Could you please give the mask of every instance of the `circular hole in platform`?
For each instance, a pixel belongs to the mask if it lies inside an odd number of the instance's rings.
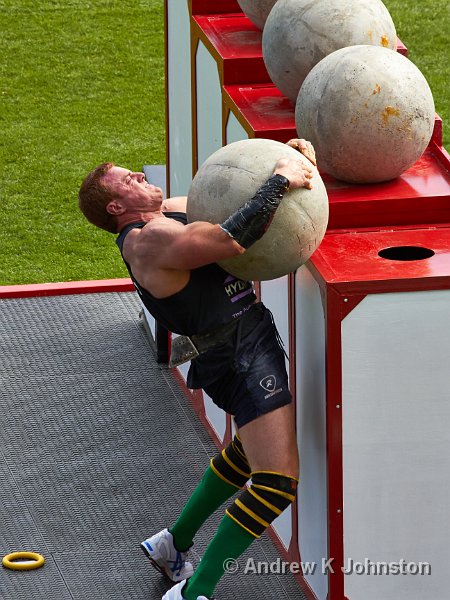
[[[432,257],[435,253],[434,251],[428,248],[415,246],[400,246],[396,247],[392,247],[386,248],[378,252],[378,255],[383,258],[396,261],[410,261],[423,260]]]

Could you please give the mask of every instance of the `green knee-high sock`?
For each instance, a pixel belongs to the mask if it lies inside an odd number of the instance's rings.
[[[193,539],[196,533],[209,516],[213,514],[226,500],[239,491],[238,487],[230,484],[225,481],[216,474],[210,465],[205,472],[202,479],[185,506],[179,517],[175,523],[169,530],[174,537],[174,542],[178,551],[185,551],[192,545]]]
[[[242,527],[229,516],[226,513],[221,522],[215,535],[208,546],[200,563],[193,575],[184,587],[182,592],[184,600],[196,600],[201,595],[211,598],[218,582],[224,573],[224,560],[231,558],[237,559],[251,544],[257,538]]]

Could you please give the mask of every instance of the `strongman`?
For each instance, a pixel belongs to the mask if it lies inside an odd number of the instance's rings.
[[[224,559],[238,558],[295,499],[299,473],[299,463],[291,396],[289,392],[284,355],[271,314],[256,298],[251,282],[236,280],[215,263],[241,254],[262,236],[269,226],[280,202],[289,189],[311,188],[312,169],[296,159],[279,159],[272,175],[243,206],[222,223],[215,225],[205,222],[186,223],[186,197],[163,199],[162,190],[145,181],[144,174],[106,163],[93,170],[82,183],[79,194],[79,207],[90,222],[110,232],[119,234],[116,241],[142,302],[161,324],[181,336],[176,361],[192,357],[187,381],[190,388],[203,388],[218,406],[233,416],[236,426],[236,435],[230,444],[211,461],[200,482],[176,521],[169,527],[142,542],[141,547],[155,567],[177,584],[164,595],[162,600],[209,600],[224,571]],[[195,573],[186,556],[196,533],[207,518],[238,491],[238,496],[228,507]],[[290,140],[289,145],[298,149],[315,164],[314,149],[306,140]]]

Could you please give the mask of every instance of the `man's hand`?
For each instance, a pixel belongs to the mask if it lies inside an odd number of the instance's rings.
[[[301,161],[296,159],[281,158],[275,165],[274,174],[282,175],[290,181],[289,189],[295,189],[303,187],[308,189],[312,189],[312,185],[311,180],[313,176],[313,170]]]
[[[309,141],[302,139],[295,139],[288,140],[287,144],[291,147],[298,150],[300,152],[307,158],[311,161],[314,166],[317,166],[315,152],[313,145]]]

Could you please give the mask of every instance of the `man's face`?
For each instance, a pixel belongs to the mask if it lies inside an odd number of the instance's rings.
[[[106,174],[102,180],[103,184],[110,190],[115,197],[125,208],[133,210],[150,210],[160,206],[163,199],[163,194],[162,189],[146,182],[143,172],[133,172],[122,167],[114,166]]]

